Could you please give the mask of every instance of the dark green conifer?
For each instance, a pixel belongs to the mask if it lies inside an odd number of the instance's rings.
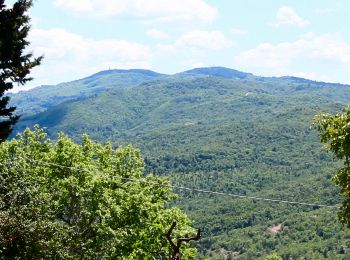
[[[14,113],[16,108],[8,106],[10,98],[6,95],[6,91],[12,89],[14,82],[22,86],[33,78],[27,76],[32,68],[40,64],[42,57],[34,58],[32,53],[27,53],[26,48],[30,43],[26,40],[30,27],[30,18],[27,12],[32,5],[32,0],[18,0],[10,9],[5,5],[4,0],[0,0],[0,142],[5,140],[10,135],[13,125],[18,121],[19,116]]]

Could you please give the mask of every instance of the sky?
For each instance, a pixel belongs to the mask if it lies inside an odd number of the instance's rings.
[[[102,70],[139,68],[152,70],[162,73],[173,74],[197,67],[222,66],[262,76],[294,76],[323,81],[350,84],[350,7],[350,0],[294,0],[290,1],[276,0],[99,0],[35,0],[30,12],[32,19],[32,27],[28,38],[31,43],[28,50],[37,55],[44,55],[43,64],[32,71],[33,80],[26,87],[31,88],[36,86],[70,81],[85,77]],[[7,0],[5,4],[12,5],[15,0]]]

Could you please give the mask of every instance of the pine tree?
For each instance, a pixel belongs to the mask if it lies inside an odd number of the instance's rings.
[[[14,113],[16,108],[9,106],[10,97],[6,96],[6,91],[12,89],[14,83],[22,85],[33,79],[27,76],[32,68],[40,64],[42,57],[34,58],[32,53],[27,53],[26,48],[30,43],[26,40],[30,27],[30,18],[27,12],[32,5],[32,0],[18,0],[11,8],[7,8],[3,0],[0,0],[0,142],[5,140],[10,135],[13,125],[18,121],[19,116]]]

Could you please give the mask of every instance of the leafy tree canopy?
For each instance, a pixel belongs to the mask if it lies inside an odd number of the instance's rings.
[[[316,126],[319,132],[320,136],[321,142],[327,143],[327,148],[334,154],[335,158],[339,159],[344,160],[344,164],[342,168],[339,169],[333,179],[336,184],[341,187],[341,193],[344,199],[339,217],[341,221],[345,224],[350,225],[350,105],[345,110],[338,112],[335,116],[328,114],[323,114],[316,116]]]
[[[9,101],[9,97],[5,96],[5,92],[13,88],[13,83],[17,83],[23,85],[32,79],[27,76],[32,68],[40,64],[42,57],[36,58],[33,59],[33,55],[30,53],[26,53],[25,50],[29,43],[26,39],[30,28],[30,18],[27,13],[27,12],[32,5],[32,0],[19,0],[14,4],[12,8],[7,8],[3,0],[0,0],[0,142],[6,139],[12,130],[12,126],[18,121],[19,116],[14,115],[15,107],[8,107]]]
[[[144,174],[144,164],[139,151],[129,146],[112,149],[111,144],[101,145],[90,140],[85,134],[81,144],[77,144],[63,134],[59,135],[57,142],[52,142],[47,136],[44,130],[36,127],[34,131],[27,129],[15,139],[0,143],[0,254],[8,258],[45,259],[155,259],[169,255],[167,242],[162,235],[170,226],[174,219],[180,224],[177,235],[185,235],[189,232],[195,232],[189,226],[190,222],[184,213],[177,208],[165,206],[175,197],[168,187],[166,179]],[[190,259],[194,251],[186,247],[182,250],[184,259]]]

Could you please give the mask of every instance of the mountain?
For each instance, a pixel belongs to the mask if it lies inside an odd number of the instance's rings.
[[[59,85],[47,85],[35,88],[31,90],[20,92],[11,96],[11,105],[18,107],[18,113],[22,114],[25,113],[34,114],[45,110],[48,108],[66,101],[84,98],[104,91],[111,88],[123,88],[137,85],[141,83],[163,77],[164,75],[148,70],[133,69],[129,70],[108,70],[99,72],[88,77],[70,82],[58,84]]]
[[[159,75],[134,86],[106,88],[99,93],[47,107],[44,111],[24,117],[17,126],[17,132],[37,123],[46,128],[53,139],[61,130],[78,140],[83,132],[88,132],[93,139],[103,142],[111,141],[114,146],[124,145],[130,143],[140,148],[145,157],[148,170],[156,174],[169,177],[173,185],[240,195],[320,204],[335,205],[340,203],[339,191],[331,181],[331,177],[338,165],[329,154],[324,151],[312,126],[313,115],[323,112],[333,112],[342,108],[350,102],[350,86],[313,81],[291,77],[261,77],[225,68],[216,67],[197,69],[169,76]],[[274,252],[286,259],[345,259],[350,251],[349,229],[340,225],[336,220],[337,209],[332,208],[261,201],[256,199],[242,199],[226,196],[175,189],[179,196],[175,203],[186,211],[194,221],[194,225],[202,229],[202,239],[196,244],[201,254],[200,259],[233,259],[263,259]]]
[[[210,67],[206,68],[197,68],[186,71],[178,74],[179,75],[200,75],[230,79],[243,79],[254,76],[253,75],[253,74],[243,72],[228,68],[222,67]]]

